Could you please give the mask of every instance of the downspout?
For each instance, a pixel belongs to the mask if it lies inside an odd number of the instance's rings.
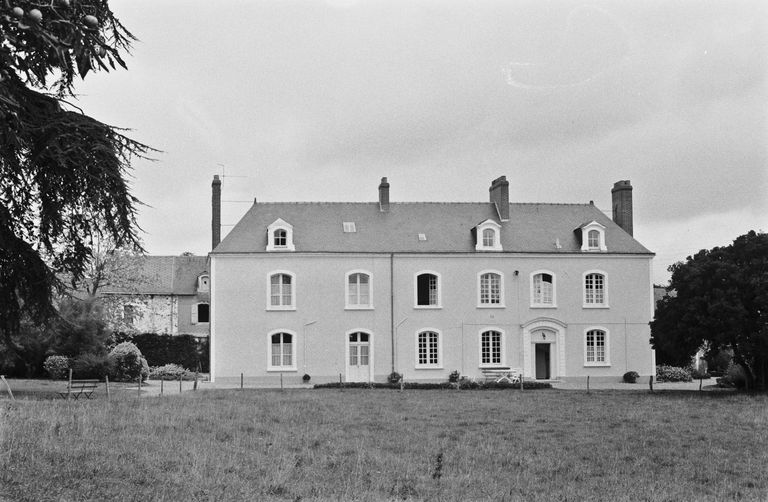
[[[394,314],[394,284],[393,271],[394,253],[390,253],[390,321],[391,343],[391,373],[394,373],[395,369],[395,337]]]

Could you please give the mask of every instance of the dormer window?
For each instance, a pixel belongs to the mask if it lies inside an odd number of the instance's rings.
[[[476,250],[481,251],[501,251],[502,249],[500,238],[501,225],[490,219],[479,224],[476,228]]]
[[[295,251],[295,247],[293,241],[293,226],[281,219],[278,219],[270,225],[267,230],[268,242],[267,241],[266,251]]]
[[[198,281],[197,288],[198,292],[210,292],[210,278],[208,274],[203,274],[198,277]]]
[[[605,227],[595,221],[589,223],[584,225],[580,228],[581,232],[582,242],[581,250],[591,252],[607,251],[607,248],[605,240]]]

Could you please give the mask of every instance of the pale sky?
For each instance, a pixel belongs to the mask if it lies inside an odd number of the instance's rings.
[[[392,201],[486,201],[491,180],[506,174],[512,202],[594,202],[610,214],[612,183],[629,178],[634,186],[634,236],[654,253],[654,282],[666,283],[668,266],[703,248],[725,245],[750,229],[768,231],[768,12],[764,1],[392,1],[327,0],[285,1],[109,0],[115,14],[139,39],[127,61],[130,70],[90,75],[77,86],[83,111],[112,125],[131,129],[129,135],[160,150],[153,162],[134,162],[133,191],[145,204],[138,216],[150,254],[208,253],[210,249],[212,175],[223,174],[223,224],[235,224],[256,197],[259,201],[376,201],[380,177],[389,177]]]

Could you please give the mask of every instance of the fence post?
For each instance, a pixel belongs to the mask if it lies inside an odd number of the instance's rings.
[[[197,371],[195,374],[195,378],[194,383],[193,390],[196,391],[198,386],[198,381],[199,375]]]
[[[109,380],[108,375],[105,375],[105,382],[107,398],[108,402],[110,399],[110,391]]]
[[[138,377],[138,395],[140,398],[141,394],[142,380],[141,373]]]
[[[587,379],[587,383],[586,381],[587,387],[587,393],[591,392],[590,391],[590,377],[588,374]]]
[[[161,382],[160,395],[162,396],[164,392],[164,377],[165,376],[161,377]]]
[[[69,372],[68,378],[67,395],[67,400],[70,400],[71,389],[72,383],[72,375],[73,371],[70,367]]]
[[[653,381],[654,377],[652,374],[649,379],[649,384],[650,392],[652,393],[654,392],[653,387]]]
[[[703,381],[703,377],[704,376],[700,375],[700,379],[699,379],[700,381],[699,390],[701,393],[702,389]]]
[[[240,380],[240,390],[243,390],[244,378],[243,374],[241,371]]]
[[[342,375],[343,374],[339,373],[339,390],[342,391],[343,389]]]
[[[179,392],[182,393],[182,378],[180,374],[179,379]]]
[[[281,371],[280,376],[280,388],[282,392],[284,390],[283,381],[283,374]]]
[[[521,372],[520,379],[520,390],[523,391],[524,389],[524,377],[522,373]]]

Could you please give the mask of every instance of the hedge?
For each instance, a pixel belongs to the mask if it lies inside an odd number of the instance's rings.
[[[150,333],[135,334],[115,333],[113,337],[115,341],[129,340],[137,346],[146,359],[149,366],[154,367],[163,366],[167,364],[176,364],[191,371],[209,372],[209,343],[208,338],[198,338],[190,334],[178,335],[170,335]]]
[[[431,383],[405,382],[402,388],[407,389],[422,390],[445,389],[463,389],[482,390],[505,389],[520,389],[520,383],[494,382],[479,382],[469,381],[458,384],[450,382]],[[315,389],[332,388],[361,388],[384,389],[401,389],[400,383],[356,382],[331,382],[330,383],[318,384],[314,385]],[[551,384],[546,382],[524,381],[524,390],[532,389],[552,389]]]

